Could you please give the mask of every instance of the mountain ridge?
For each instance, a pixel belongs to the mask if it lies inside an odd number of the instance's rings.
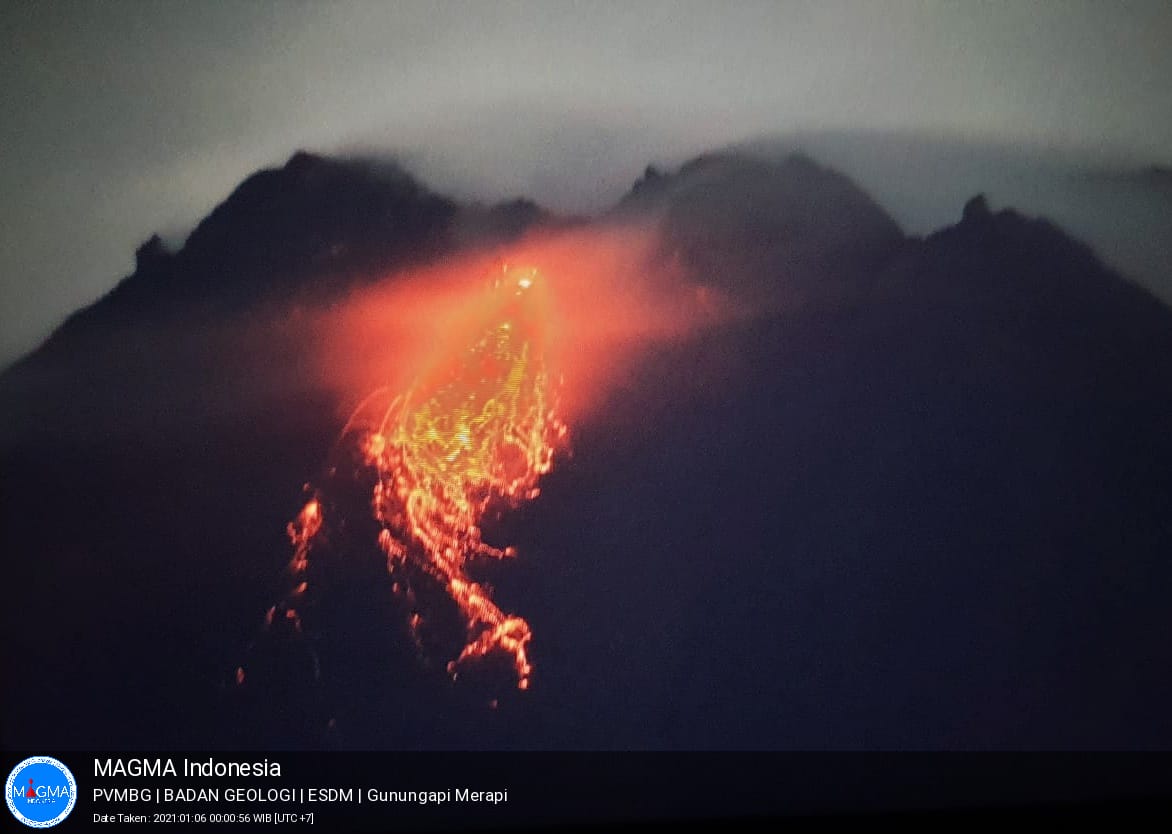
[[[519,197],[489,206],[462,206],[433,192],[393,162],[329,157],[298,150],[279,168],[262,169],[246,178],[190,232],[181,248],[170,252],[155,233],[136,250],[136,268],[100,299],[74,312],[39,346],[15,361],[0,376],[44,349],[52,351],[62,335],[113,302],[135,306],[134,299],[149,306],[159,286],[143,284],[147,277],[178,269],[185,303],[200,303],[194,280],[216,270],[216,251],[231,247],[236,258],[259,259],[258,269],[279,274],[282,261],[290,266],[281,277],[296,287],[299,272],[328,269],[331,261],[341,260],[340,271],[352,274],[366,266],[400,263],[402,255],[386,245],[355,253],[348,239],[375,235],[354,234],[351,223],[377,230],[380,221],[395,218],[397,211],[423,225],[398,230],[414,244],[426,246],[413,257],[421,263],[480,239],[491,242],[514,238],[537,226],[555,227],[588,219],[561,220],[531,200]],[[785,156],[779,165],[734,150],[700,154],[667,174],[652,164],[603,218],[650,211],[673,201],[677,216],[669,219],[666,232],[670,245],[689,245],[683,240],[696,233],[678,202],[682,192],[705,190],[705,174],[721,179],[772,175],[779,180],[812,173],[839,187],[858,190],[845,176],[821,166],[801,150]],[[271,241],[271,232],[253,237],[240,232],[258,219],[272,200],[310,200],[317,193],[333,201],[319,213],[324,226],[308,239],[301,239],[296,226],[315,226],[313,212],[301,205],[291,234],[283,230]],[[866,267],[876,270],[907,238],[873,201],[859,190],[860,200],[852,209],[877,210],[864,222],[872,226],[877,248]],[[329,217],[339,194],[357,185],[362,184],[352,206],[343,206],[337,217]],[[964,206],[962,222],[979,201],[973,220],[990,213],[982,195],[975,195]],[[253,288],[239,301],[246,304],[265,294],[265,288]],[[231,242],[222,239],[227,228],[240,238]],[[953,228],[945,226],[926,236],[932,238]],[[1000,215],[1022,217],[1011,209],[1003,209]],[[740,211],[759,208],[750,204]]]
[[[377,605],[383,590],[367,576],[338,577],[357,596],[332,599],[319,681],[306,678],[304,656],[271,661],[285,676],[243,709],[230,697],[232,674],[273,597],[288,551],[284,530],[337,431],[336,402],[298,373],[313,350],[293,326],[279,338],[241,339],[223,321],[248,324],[260,305],[321,299],[466,246],[509,240],[556,219],[524,200],[486,209],[460,206],[400,173],[298,153],[284,166],[251,176],[171,254],[154,237],[139,247],[135,273],[0,378],[0,550],[18,593],[2,615],[9,634],[48,609],[41,639],[58,650],[30,655],[8,640],[5,661],[26,674],[2,683],[13,716],[47,709],[64,718],[51,728],[4,722],[4,746],[131,748],[340,746],[374,748],[808,748],[1159,747],[1172,743],[1172,651],[1162,639],[1172,546],[1172,373],[1172,311],[1052,224],[971,198],[954,224],[921,238],[907,236],[862,190],[806,158],[775,166],[716,153],[667,174],[649,170],[606,222],[653,219],[688,274],[752,301],[760,315],[647,351],[601,415],[576,427],[573,458],[554,467],[518,535],[522,557],[493,579],[503,603],[531,614],[536,639],[534,689],[484,720],[482,704],[415,663]]]

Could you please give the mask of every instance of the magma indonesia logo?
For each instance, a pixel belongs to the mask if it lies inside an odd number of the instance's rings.
[[[72,774],[63,763],[52,757],[37,756],[26,759],[17,765],[10,773],[5,786],[5,796],[9,810],[17,820],[32,828],[48,828],[56,825],[65,819],[73,809],[76,802],[77,786]]]

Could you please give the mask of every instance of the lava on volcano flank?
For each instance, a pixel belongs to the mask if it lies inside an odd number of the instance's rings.
[[[503,612],[492,599],[488,588],[471,577],[466,568],[474,558],[504,559],[516,556],[513,547],[494,547],[482,539],[481,523],[488,513],[502,510],[538,496],[537,482],[551,467],[555,449],[566,440],[567,427],[558,415],[556,390],[546,358],[547,307],[545,280],[536,268],[501,265],[480,298],[447,334],[406,391],[376,390],[360,405],[342,429],[339,445],[353,459],[359,459],[373,482],[369,502],[378,547],[384,553],[394,592],[406,601],[410,627],[419,649],[432,642],[424,639],[432,614],[416,589],[422,583],[441,587],[460,612],[464,646],[446,665],[453,679],[464,665],[497,653],[509,659],[519,689],[528,689],[532,668],[527,652],[532,632],[525,618]],[[319,538],[329,535],[328,491],[318,490],[287,529],[295,551],[290,567],[296,586],[282,607],[282,617],[300,632],[302,620],[295,602],[309,590],[309,570]]]
[[[309,653],[315,682],[327,668],[351,662],[336,652],[344,628],[387,627],[381,586],[394,598],[392,623],[399,622],[425,666],[437,661],[466,690],[499,689],[502,680],[525,691],[532,683],[531,625],[523,616],[501,609],[488,582],[497,564],[516,557],[515,549],[492,540],[506,512],[538,497],[539,483],[568,445],[568,425],[605,419],[643,345],[682,338],[740,313],[719,292],[692,280],[662,258],[657,230],[640,226],[573,231],[518,241],[505,262],[488,252],[466,253],[425,268],[385,277],[310,321],[306,334],[318,348],[310,374],[341,402],[358,403],[345,419],[322,476],[306,488],[307,500],[287,529],[293,548],[288,595],[267,613],[266,632],[291,636]],[[252,674],[243,666],[236,670],[235,685],[252,687]],[[263,661],[254,680],[266,681],[271,664]],[[473,668],[486,687],[466,682]]]

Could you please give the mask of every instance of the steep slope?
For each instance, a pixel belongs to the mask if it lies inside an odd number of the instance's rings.
[[[650,167],[616,209],[617,214],[661,212],[664,252],[681,259],[705,279],[736,293],[743,300],[772,309],[793,304],[810,297],[819,298],[853,292],[897,249],[904,238],[895,222],[849,179],[797,153],[775,164],[732,153],[701,156],[667,176]]]
[[[4,723],[5,744],[107,744],[152,747],[206,742],[220,722],[219,688],[270,603],[288,549],[283,530],[300,497],[300,485],[317,470],[337,429],[337,403],[304,372],[320,344],[298,316],[299,308],[330,303],[348,290],[452,251],[461,240],[507,238],[541,217],[531,210],[519,219],[517,207],[466,209],[430,192],[392,166],[330,160],[299,152],[286,166],[251,176],[193,231],[181,251],[168,253],[155,238],[139,249],[136,271],[99,302],[73,316],[39,349],[0,376],[0,462],[4,494],[0,552],[20,597],[6,612],[8,626],[19,631],[43,610],[59,613],[40,627],[40,641],[54,649],[34,655],[10,646],[6,668],[26,671],[5,681],[5,701],[15,709],[50,708],[64,717],[55,731]]]
[[[1106,271],[1088,250],[1048,224],[1007,212],[989,214],[978,198],[958,225],[903,248],[856,299],[773,316],[656,356],[612,408],[612,427],[579,439],[576,467],[557,488],[571,509],[556,525],[595,534],[548,558],[575,566],[574,580],[543,588],[539,598],[609,601],[607,616],[592,617],[585,603],[533,623],[575,660],[573,667],[549,671],[552,700],[613,718],[620,730],[590,736],[606,746],[981,748],[1164,747],[1172,734],[1165,705],[1172,690],[1172,654],[1165,640],[1172,536],[1172,448],[1165,428],[1172,417],[1172,314],[1149,295]],[[589,706],[574,699],[580,674],[601,682]],[[601,498],[592,484],[610,481],[618,494]],[[666,405],[654,394],[670,384],[679,394]],[[555,743],[582,743],[571,731]]]
[[[16,593],[4,611],[9,635],[38,622],[40,651],[6,640],[4,699],[13,717],[49,709],[62,720],[50,728],[5,720],[4,745],[94,746],[605,747],[1165,747],[1171,743],[1172,649],[1165,639],[1172,545],[1172,312],[1050,224],[970,201],[957,225],[911,240],[850,181],[801,157],[774,166],[725,156],[704,157],[669,175],[650,172],[607,220],[653,217],[662,226],[665,258],[751,302],[758,315],[647,353],[599,415],[576,429],[573,458],[549,474],[540,499],[508,528],[525,557],[493,579],[500,596],[524,608],[536,634],[534,687],[496,711],[421,666],[386,612],[381,572],[358,563],[341,578],[322,618],[320,682],[296,640],[265,646],[267,689],[250,701],[231,698],[231,675],[289,553],[283,529],[337,428],[329,394],[303,386],[296,369],[313,348],[293,324],[279,339],[250,340],[228,325],[281,298],[328,299],[349,285],[452,250],[472,235],[510,235],[547,218],[524,202],[473,216],[399,175],[302,156],[245,184],[173,255],[145,246],[135,275],[3,378],[1,554]]]

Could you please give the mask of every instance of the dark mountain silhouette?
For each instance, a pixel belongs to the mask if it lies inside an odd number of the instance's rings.
[[[524,611],[536,632],[534,689],[486,711],[482,694],[420,666],[391,607],[377,554],[339,540],[333,584],[319,601],[313,638],[270,631],[248,650],[290,555],[283,531],[337,431],[334,403],[296,372],[315,346],[294,326],[257,342],[223,326],[268,305],[318,301],[475,241],[507,239],[553,218],[525,201],[490,209],[457,206],[391,167],[297,155],[284,168],[252,176],[172,254],[155,239],[139,249],[136,272],[0,378],[0,549],[13,591],[6,606],[4,746],[151,748],[337,745],[352,747],[1166,747],[1172,743],[1172,646],[1165,638],[1172,577],[1172,312],[1051,224],[970,200],[958,223],[922,239],[909,238],[851,181],[799,155],[775,165],[732,154],[704,156],[669,174],[650,169],[608,219],[654,216],[662,223],[664,251],[697,276],[757,303],[762,315],[649,351],[601,416],[575,428],[575,455],[549,474],[540,500],[503,524],[525,557],[489,575],[504,606]],[[362,503],[368,493],[337,488],[337,501]],[[247,656],[248,680],[235,688],[232,670]]]
[[[1172,189],[1172,167],[1153,165],[1148,168],[1146,172],[1146,177],[1149,181],[1166,189]]]
[[[1155,192],[1161,192],[1166,195],[1172,192],[1172,167],[1157,165],[1151,165],[1140,169],[1114,170],[1094,170],[1083,175],[1089,179],[1131,183]]]
[[[799,149],[850,178],[869,193],[909,234],[926,235],[955,221],[959,207],[975,193],[986,192],[990,205],[1048,218],[1069,234],[1090,245],[1108,267],[1146,287],[1167,304],[1172,301],[1172,190],[1159,172],[1168,170],[1168,165],[1129,165],[1109,161],[1097,154],[1047,146],[895,129],[871,131],[843,130],[808,131],[766,136],[735,146],[744,153],[777,161]]]
[[[619,215],[634,211],[663,211],[663,245],[701,275],[752,302],[790,304],[808,294],[821,294],[846,282],[853,287],[865,281],[899,247],[903,237],[897,225],[866,194],[841,174],[822,167],[804,155],[793,154],[776,164],[737,154],[708,154],[685,164],[673,175],[664,175],[651,167],[616,208]]]
[[[46,609],[64,612],[38,628],[41,640],[56,647],[32,663],[22,647],[13,647],[9,668],[31,670],[8,680],[7,700],[25,707],[52,702],[66,713],[55,743],[204,744],[218,723],[223,665],[236,663],[265,609],[276,599],[280,568],[289,555],[283,527],[301,499],[300,484],[316,475],[337,429],[336,402],[306,382],[305,366],[318,346],[294,314],[301,304],[327,301],[351,287],[454,250],[458,241],[504,239],[519,232],[518,206],[464,209],[424,188],[392,165],[329,160],[299,152],[285,167],[251,176],[193,232],[180,252],[167,253],[156,236],[139,248],[136,271],[101,300],[70,318],[42,347],[0,377],[5,562],[27,608],[13,607],[11,626],[19,632],[26,617]],[[247,323],[264,307],[292,310],[284,326],[250,336]],[[175,715],[195,716],[177,725]]]

